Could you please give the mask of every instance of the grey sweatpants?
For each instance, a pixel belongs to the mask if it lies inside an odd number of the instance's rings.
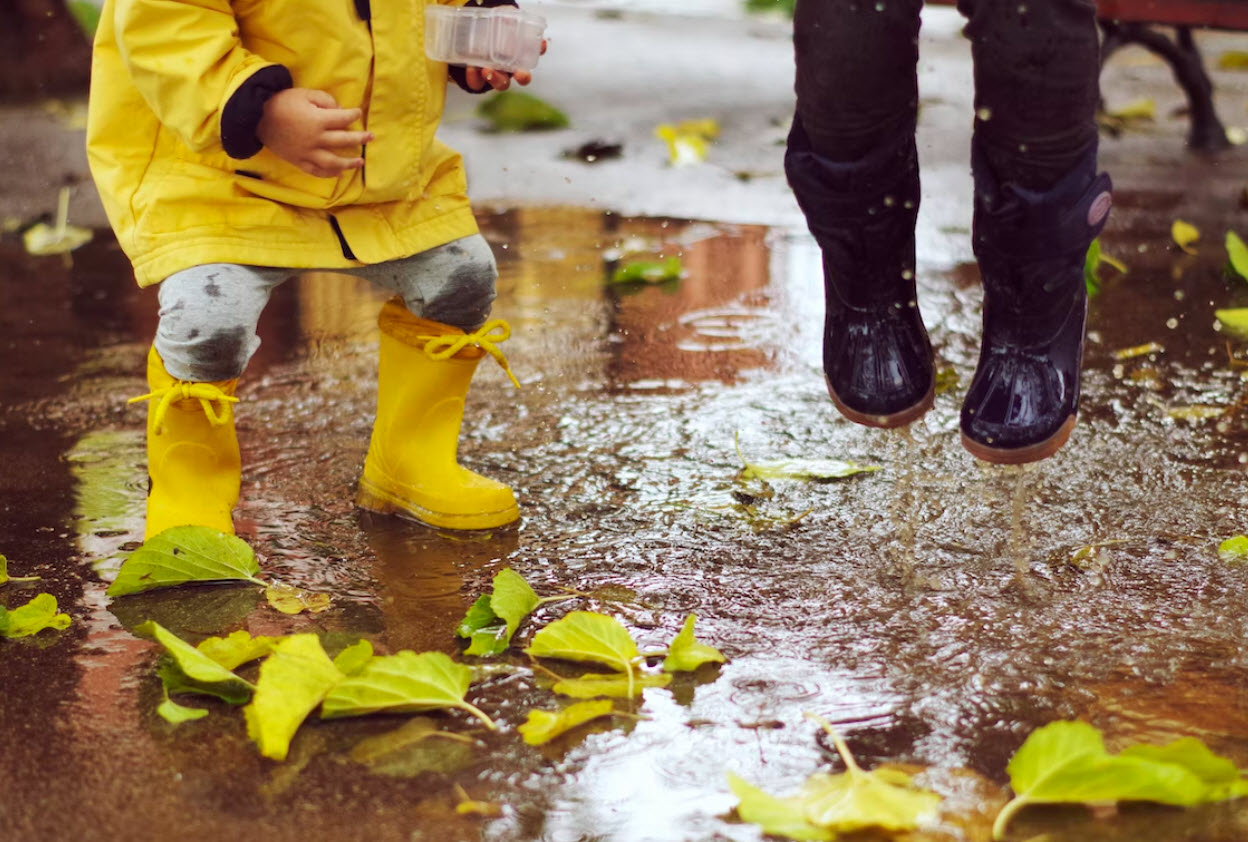
[[[169,374],[178,379],[197,382],[217,381],[238,378],[261,343],[255,328],[273,290],[292,276],[310,270],[217,263],[201,265],[173,274],[159,284],[159,324],[154,343]],[[495,296],[496,264],[490,246],[478,233],[403,259],[353,268],[325,270],[360,277],[401,296],[413,315],[472,331],[486,321]]]

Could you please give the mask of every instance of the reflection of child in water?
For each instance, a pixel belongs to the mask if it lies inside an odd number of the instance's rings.
[[[1047,0],[1035,3],[959,0],[974,58],[976,115],[971,161],[975,187],[974,246],[985,288],[980,361],[961,410],[962,443],[977,457],[1000,464],[1044,459],[1063,446],[1075,423],[1086,312],[1083,266],[1088,246],[1104,225],[1110,205],[1108,176],[1096,173],[1099,45],[1094,0]],[[789,180],[823,253],[826,301],[824,367],[833,403],[852,421],[879,427],[901,426],[916,420],[932,405],[935,379],[932,350],[916,304],[914,228],[920,192],[916,146],[918,38],[922,0],[887,0],[879,3],[796,0],[795,26],[797,110],[785,160]]]
[[[366,0],[274,0],[250,4],[216,0],[105,0],[96,40],[88,128],[90,165],[112,224],[142,286],[159,283],[160,323],[148,361],[148,537],[174,525],[199,524],[233,532],[231,511],[239,496],[240,463],[231,407],[238,378],[260,342],[255,326],[272,290],[299,270],[320,269],[362,276],[397,295],[382,310],[378,413],[357,500],[361,506],[453,528],[491,528],[519,516],[511,489],[460,467],[455,457],[466,389],[478,362],[487,352],[507,367],[494,343],[508,337],[505,322],[486,322],[495,293],[496,264],[469,207],[461,159],[436,138],[449,68],[423,55],[424,2],[385,3]],[[499,70],[451,67],[448,74],[468,90],[505,89],[513,77]],[[510,0],[485,0],[485,6],[514,5]],[[529,73],[516,72],[516,82],[528,84]]]

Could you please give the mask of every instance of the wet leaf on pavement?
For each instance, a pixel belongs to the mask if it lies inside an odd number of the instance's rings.
[[[262,756],[279,761],[286,759],[291,741],[303,721],[344,678],[329,658],[315,633],[290,635],[278,641],[270,654],[261,665],[252,700],[244,710],[248,735],[256,744]]]
[[[1082,803],[1110,803],[1122,801],[1148,801],[1175,806],[1187,806],[1236,796],[1215,756],[1194,750],[1189,742],[1176,747],[1130,749],[1114,756],[1106,751],[1100,730],[1079,721],[1058,721],[1032,731],[1006,767],[1015,796],[999,813],[993,827],[994,839],[1002,839],[1009,822],[1018,811],[1033,804]]]
[[[585,674],[577,678],[564,678],[556,682],[552,688],[553,692],[573,698],[590,699],[603,697],[612,698],[631,698],[641,694],[644,689],[654,687],[664,687],[671,683],[671,674],[633,674],[617,673],[595,673]]]
[[[823,840],[836,838],[838,834],[870,829],[893,831],[913,829],[935,817],[941,801],[939,794],[914,786],[910,775],[897,769],[884,768],[868,772],[859,767],[843,740],[826,722],[817,719],[831,737],[847,768],[844,773],[835,774],[820,772],[810,775],[795,796],[778,798],[756,788],[734,775],[729,774],[729,784],[739,799],[738,812],[743,819],[761,825],[765,832],[797,839]]]
[[[232,670],[243,664],[266,656],[271,652],[274,645],[281,638],[266,636],[253,637],[247,630],[238,630],[224,637],[208,637],[194,648],[228,670]]]
[[[679,279],[683,271],[683,265],[679,256],[670,256],[660,260],[645,260],[633,261],[620,266],[612,274],[611,283],[616,284],[643,283],[655,284]]]
[[[168,693],[195,693],[211,695],[231,703],[237,704],[247,701],[255,690],[254,686],[208,655],[153,621],[148,621],[134,628],[136,633],[156,640],[165,650],[172,662],[160,669],[161,679]]]
[[[739,478],[748,479],[813,481],[838,479],[881,470],[880,466],[864,465],[844,460],[824,459],[798,460],[785,460],[754,462],[747,460],[740,446],[739,433],[734,440],[739,458],[743,467]]]
[[[594,612],[574,611],[541,629],[535,634],[529,647],[523,651],[532,656],[602,664],[623,673],[627,696],[633,696],[635,679],[634,665],[641,657],[635,642],[625,627],[612,617]]]
[[[166,721],[175,725],[204,718],[208,715],[209,711],[202,708],[195,708],[179,704],[170,699],[166,688],[162,701],[156,710],[157,714]]]
[[[563,128],[569,126],[569,119],[564,112],[533,95],[522,91],[507,90],[495,92],[478,106],[477,114],[487,120],[490,130],[498,132],[520,132]]]
[[[609,700],[600,700],[575,703],[557,712],[551,712],[540,710],[531,710],[525,723],[521,724],[517,729],[528,745],[540,745],[587,722],[601,717],[610,716],[613,712],[613,703]]]
[[[1219,323],[1223,332],[1242,340],[1248,340],[1248,308],[1215,309],[1215,317]]]
[[[0,606],[0,636],[7,638],[20,638],[34,635],[45,629],[62,630],[70,625],[71,619],[67,614],[59,613],[56,599],[52,594],[40,593],[22,606],[10,610]]]
[[[700,666],[707,663],[726,663],[726,657],[716,649],[697,640],[694,633],[696,615],[690,613],[685,620],[682,629],[670,643],[669,652],[664,661],[662,667],[665,672],[694,671]]]
[[[211,528],[199,526],[181,526],[169,529],[149,539],[124,561],[116,578],[106,591],[108,596],[117,597],[159,588],[195,583],[238,581],[267,586],[255,576],[261,571],[251,548],[244,540]]]
[[[1248,559],[1248,536],[1240,535],[1225,540],[1219,545],[1218,552],[1220,560],[1227,563],[1241,563]]]
[[[386,712],[392,713],[419,712],[445,708],[460,708],[479,718],[492,730],[496,727],[490,718],[464,699],[472,680],[472,670],[439,652],[418,653],[403,651],[391,656],[375,657],[332,689],[325,698],[322,708],[321,718],[334,718]]]
[[[271,607],[284,614],[295,615],[305,612],[318,613],[330,609],[331,595],[327,593],[309,591],[284,583],[274,583],[267,586],[265,590],[266,600]]]
[[[458,636],[472,640],[464,654],[483,657],[500,654],[508,648],[519,624],[543,602],[524,579],[511,568],[505,568],[493,577],[492,593],[480,596],[469,609],[457,628]]]
[[[1192,247],[1201,237],[1200,231],[1192,224],[1176,218],[1172,224],[1171,231],[1173,241],[1185,252],[1189,254],[1197,254],[1196,249]]]
[[[1227,230],[1225,241],[1225,246],[1228,256],[1228,263],[1233,273],[1241,279],[1248,281],[1248,247],[1236,232]]]
[[[36,576],[26,577],[13,577],[8,574],[8,560],[4,555],[0,554],[0,586],[9,582],[26,582],[37,581],[41,578]]]

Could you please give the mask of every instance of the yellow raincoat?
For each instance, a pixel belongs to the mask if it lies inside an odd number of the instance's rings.
[[[347,267],[405,257],[476,232],[460,156],[435,138],[445,99],[447,66],[424,57],[424,0],[372,0],[371,27],[347,0],[105,0],[95,42],[87,137],[90,166],[111,224],[143,287],[176,272],[203,263],[221,262],[301,268]],[[233,93],[256,71],[278,63],[291,70],[295,87],[327,90],[343,108],[362,107],[364,128],[376,135],[367,147],[365,167],[328,179],[309,175],[264,149],[246,161],[229,158],[221,144],[221,113]],[[465,0],[426,0],[460,6]]]

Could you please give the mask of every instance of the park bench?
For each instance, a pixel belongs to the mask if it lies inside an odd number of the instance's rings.
[[[1248,32],[1248,0],[1097,0],[1099,21],[1102,31],[1102,65],[1117,49],[1132,44],[1141,45],[1162,58],[1169,64],[1176,80],[1186,94],[1189,105],[1189,146],[1196,149],[1215,150],[1229,146],[1225,129],[1217,113],[1213,100],[1213,87],[1192,34],[1194,27]],[[954,0],[928,0],[939,5],[953,5]],[[1173,36],[1165,35],[1158,27],[1173,28]]]

